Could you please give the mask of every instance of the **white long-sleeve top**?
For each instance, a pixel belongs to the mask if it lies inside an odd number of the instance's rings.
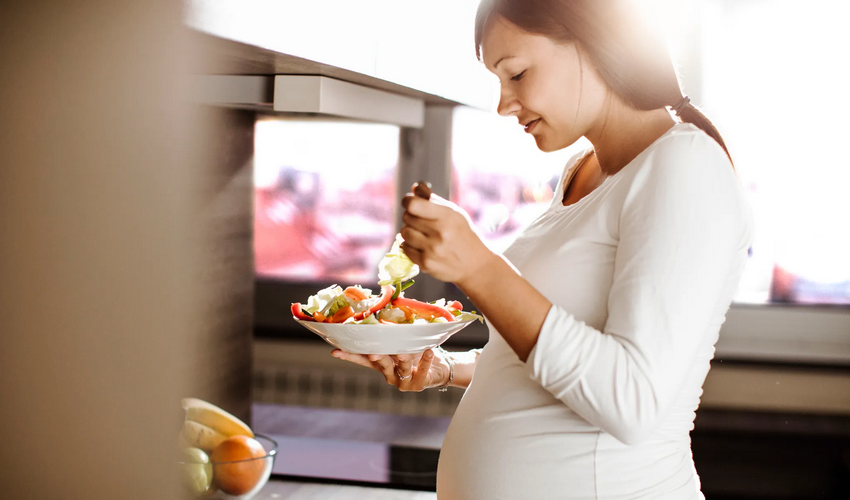
[[[692,124],[676,124],[615,175],[606,178],[600,186],[573,205],[563,206],[560,199],[582,153],[568,162],[550,208],[530,225],[505,253],[517,270],[552,303],[529,359],[524,364],[490,324],[490,340],[479,357],[473,380],[452,420],[442,448],[438,470],[438,496],[441,500],[496,499],[703,499],[691,454],[689,436],[720,328],[742,274],[753,235],[752,217],[743,189],[724,151],[713,139]]]

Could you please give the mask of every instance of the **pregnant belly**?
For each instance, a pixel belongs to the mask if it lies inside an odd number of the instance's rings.
[[[594,498],[594,452],[599,432],[561,404],[516,411],[503,412],[489,406],[481,407],[477,405],[473,394],[467,393],[452,420],[441,450],[437,479],[438,499],[445,500],[548,498]]]
[[[518,398],[507,397],[500,400],[478,399],[488,391],[476,391],[473,383],[453,417],[442,447],[437,476],[437,491],[439,500],[520,499],[676,499],[681,500],[702,498],[687,441],[658,441],[637,446],[625,446],[608,434],[589,424],[563,404],[554,399],[535,407],[517,405]]]

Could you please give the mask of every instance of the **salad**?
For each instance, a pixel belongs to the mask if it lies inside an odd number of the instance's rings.
[[[474,311],[466,312],[459,301],[448,301],[441,299],[431,302],[426,302],[404,297],[404,291],[416,282],[412,278],[419,274],[419,268],[406,256],[401,248],[403,238],[398,234],[390,252],[386,254],[379,264],[378,273],[380,293],[373,294],[371,290],[358,285],[345,288],[335,285],[326,288],[309,297],[307,304],[293,303],[291,309],[294,319],[327,323],[364,324],[409,324],[458,322],[477,319],[483,322],[483,318]]]

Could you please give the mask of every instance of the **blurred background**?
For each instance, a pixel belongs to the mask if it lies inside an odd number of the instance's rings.
[[[499,84],[475,58],[471,32],[478,0],[154,1],[125,5],[85,0],[77,2],[11,2],[0,16],[0,52],[5,73],[0,88],[0,412],[0,496],[11,498],[177,498],[169,457],[182,416],[178,398],[191,395],[211,401],[285,442],[292,451],[278,460],[267,498],[301,498],[320,484],[342,498],[374,498],[377,491],[432,490],[436,452],[462,391],[399,393],[376,373],[332,359],[330,346],[292,321],[288,306],[331,284],[376,286],[376,267],[400,227],[399,199],[414,181],[428,179],[436,192],[466,208],[489,247],[501,252],[550,202],[564,163],[587,143],[545,154],[511,120],[495,114]],[[850,105],[840,94],[850,83],[849,7],[839,0],[634,0],[667,42],[684,90],[722,132],[755,212],[757,232],[744,277],[724,326],[692,436],[695,459],[707,497],[778,499],[850,498],[850,163],[844,149]],[[455,287],[422,276],[410,296],[467,300]],[[487,327],[474,325],[451,338],[446,348],[464,351],[487,343]]]

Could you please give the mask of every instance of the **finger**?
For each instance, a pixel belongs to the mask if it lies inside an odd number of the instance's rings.
[[[406,380],[412,373],[413,371],[413,364],[411,360],[406,358],[404,359],[396,358],[396,373],[400,379]]]
[[[411,260],[413,262],[421,267],[423,263],[423,255],[421,251],[410,245],[405,242],[400,246],[404,252]]]
[[[408,192],[402,199],[402,207],[407,211],[416,216],[424,219],[435,220],[445,215],[446,210],[450,210],[450,208],[432,203],[414,195]],[[431,199],[434,200],[438,196],[431,194]]]
[[[410,361],[416,364],[421,357],[422,353],[416,354],[400,354],[392,356],[394,360],[399,361]]]
[[[434,356],[433,351],[430,349],[424,352],[416,368],[413,378],[410,382],[413,387],[425,387],[427,382],[428,375],[430,371]]]
[[[404,226],[400,231],[405,245],[415,248],[420,251],[428,249],[430,245],[430,238],[418,230],[409,226]]]
[[[409,205],[414,198],[416,196],[411,193],[408,193],[403,196],[401,200],[401,204],[402,208],[406,211],[408,210]]]
[[[407,212],[402,213],[402,219],[405,225],[417,230],[425,235],[430,236],[437,234],[437,232],[434,227],[434,222],[429,220],[420,218]]]
[[[373,361],[373,366],[382,373],[390,384],[397,385],[397,377],[395,371],[395,364],[389,356],[380,356],[377,360]],[[371,354],[369,358],[372,358]]]
[[[374,368],[373,363],[369,360],[367,356],[356,354],[348,353],[338,349],[331,352],[331,354],[338,359],[350,362],[369,368]]]

